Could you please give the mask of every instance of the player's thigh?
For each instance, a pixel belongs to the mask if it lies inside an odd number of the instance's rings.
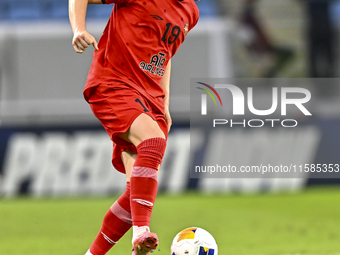
[[[142,113],[134,120],[130,127],[128,131],[121,135],[121,139],[122,138],[132,143],[136,146],[138,146],[143,141],[148,139],[160,137],[165,139],[166,138],[164,133],[155,120],[148,115],[143,113]]]
[[[129,182],[131,177],[132,169],[136,159],[137,155],[137,154],[128,151],[124,151],[121,153],[121,157],[125,170],[127,182]]]

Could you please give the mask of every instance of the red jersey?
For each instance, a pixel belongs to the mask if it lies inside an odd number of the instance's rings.
[[[110,84],[110,82],[122,82],[139,91],[142,95],[156,97],[165,96],[160,84],[169,60],[175,54],[179,47],[183,42],[187,33],[198,23],[199,12],[194,0],[106,0],[106,3],[115,3],[112,13],[103,33],[98,43],[99,50],[94,52],[93,60],[86,83],[85,90],[91,87],[97,86],[102,83]]]

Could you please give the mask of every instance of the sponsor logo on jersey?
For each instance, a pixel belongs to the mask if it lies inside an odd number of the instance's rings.
[[[157,75],[161,77],[164,75],[165,70],[163,67],[166,60],[165,55],[165,53],[159,52],[159,53],[152,56],[151,55],[150,61],[149,63],[145,63],[143,60],[140,64],[140,68],[145,71]]]
[[[163,18],[157,15],[149,15],[152,17],[156,20],[163,20]]]

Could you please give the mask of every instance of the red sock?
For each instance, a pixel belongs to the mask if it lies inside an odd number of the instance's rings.
[[[166,140],[162,138],[153,138],[144,141],[137,146],[137,156],[136,161],[132,170],[131,179],[131,196],[130,201],[133,226],[149,226],[151,215],[157,192],[158,185],[157,174],[158,169],[163,157],[166,145]]]
[[[90,248],[90,252],[94,255],[105,255],[122,236],[129,230],[132,225],[131,213],[130,206],[130,184],[131,183],[127,182],[127,186],[125,191],[118,199],[110,208],[105,215],[103,221],[102,226],[97,236],[93,242]]]

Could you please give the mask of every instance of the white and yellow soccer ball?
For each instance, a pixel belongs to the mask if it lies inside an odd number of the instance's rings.
[[[218,248],[215,240],[213,236],[207,231],[201,228],[195,227],[191,227],[183,230],[178,233],[173,240],[171,247],[171,255],[218,255]]]

